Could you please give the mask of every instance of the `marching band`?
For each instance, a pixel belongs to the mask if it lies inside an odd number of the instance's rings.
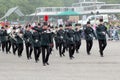
[[[3,52],[7,53],[5,54],[12,53],[15,55],[18,54],[18,57],[22,57],[22,55],[24,48],[25,47],[26,52],[26,56],[28,60],[32,59],[32,53],[34,53],[34,57],[36,64],[39,60],[40,54],[42,57],[43,66],[49,65],[49,57],[52,52],[54,46],[54,42],[55,40],[55,44],[56,50],[60,50],[59,51],[60,58],[61,57],[65,56],[65,51],[68,51],[69,53],[69,57],[70,59],[74,59],[74,52],[79,53],[79,51],[81,44],[82,33],[84,32],[84,34],[86,42],[86,51],[88,55],[92,54],[90,53],[93,43],[93,38],[94,36],[96,40],[97,38],[99,43],[99,48],[101,57],[103,57],[103,51],[105,48],[107,44],[106,39],[106,33],[108,33],[106,28],[103,23],[103,22],[102,18],[100,21],[100,25],[96,28],[96,32],[93,30],[90,24],[90,22],[87,22],[84,29],[81,29],[81,24],[75,24],[75,26],[74,30],[71,23],[65,25],[65,28],[63,25],[59,25],[59,30],[58,27],[55,27],[55,29],[46,22],[42,23],[44,24],[42,25],[39,23],[35,26],[34,27],[30,25],[26,25],[24,29],[22,26],[17,27],[15,26],[10,28],[6,25],[5,27],[1,27],[0,32],[0,39],[2,51]],[[11,53],[11,49],[12,47],[12,51]],[[25,46],[24,47],[24,42],[25,44]]]

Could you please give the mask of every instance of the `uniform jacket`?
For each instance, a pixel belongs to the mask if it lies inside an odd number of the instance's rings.
[[[97,36],[99,40],[106,40],[106,35],[107,33],[109,37],[109,34],[106,27],[103,25],[102,24],[98,25],[98,27],[96,29]],[[105,34],[104,35],[104,33],[105,33]]]

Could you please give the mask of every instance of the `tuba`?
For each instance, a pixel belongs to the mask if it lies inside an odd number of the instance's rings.
[[[8,35],[14,40],[17,41],[16,38],[17,33],[14,31],[10,31],[12,32]]]

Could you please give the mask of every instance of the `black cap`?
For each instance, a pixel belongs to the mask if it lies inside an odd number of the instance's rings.
[[[69,27],[68,24],[65,24],[65,27]]]
[[[31,27],[30,23],[28,26]]]
[[[81,26],[81,24],[75,24],[75,26]]]
[[[49,24],[47,22],[43,22],[43,26],[47,26]]]
[[[69,22],[68,26],[72,26],[71,22],[70,24]]]
[[[4,27],[1,27],[1,29],[4,29]]]
[[[75,24],[75,26],[78,26],[78,24]]]
[[[98,20],[101,22],[103,22],[103,19]]]
[[[39,24],[38,22],[38,26],[41,26],[40,22]]]
[[[58,28],[56,25],[55,28]]]
[[[28,25],[26,25],[25,28],[28,28]]]
[[[50,28],[55,28],[52,26],[50,26]]]
[[[22,26],[18,26],[18,28],[22,28]]]
[[[8,26],[9,25],[5,25],[6,29]]]
[[[14,26],[13,29],[14,30],[17,28]]]
[[[87,24],[90,24],[90,21],[88,21]]]
[[[60,23],[59,27],[63,27],[62,23],[61,25]]]
[[[48,27],[51,27],[49,24]],[[46,25],[45,24],[45,26],[46,26]]]

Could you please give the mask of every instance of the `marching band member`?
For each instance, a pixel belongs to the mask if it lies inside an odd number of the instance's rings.
[[[36,64],[39,60],[39,58],[41,51],[41,47],[40,40],[41,42],[40,38],[41,40],[41,35],[38,31],[34,30],[32,38],[33,38],[33,43],[34,49],[34,53]],[[39,30],[40,28],[37,27],[39,26],[35,26],[34,28]]]
[[[63,25],[59,25],[59,30],[57,32],[58,41],[59,53],[60,57],[65,56],[64,54],[64,50],[66,49],[64,49],[65,39],[65,35],[64,37],[65,31],[63,29]]]
[[[79,53],[79,49],[81,45],[81,40],[82,30],[80,30],[81,24],[76,24],[75,27],[75,39],[76,49],[76,53]]]
[[[14,25],[13,30],[12,28],[10,35],[9,33],[10,37],[10,42],[11,40],[13,54],[16,55],[17,47],[17,43],[16,45],[17,41],[16,38],[15,38],[17,34],[16,31],[16,27]]]
[[[16,33],[17,33],[15,37],[16,39],[17,46],[18,50],[17,48],[18,52],[18,57],[21,57],[22,55],[24,45],[23,44],[23,33],[21,29],[22,28],[18,28],[16,31]]]
[[[33,50],[33,43],[32,32],[30,31],[31,27],[32,26],[28,25],[27,24],[26,29],[23,36],[24,38],[26,49],[26,53],[28,61],[30,59],[32,59],[31,55]]]
[[[103,57],[104,57],[103,52],[106,46],[107,46],[106,35],[107,33],[109,37],[110,37],[110,36],[105,25],[103,23],[103,19],[100,19],[100,23],[96,29],[97,36],[98,38],[99,46],[100,56]]]
[[[73,59],[74,58],[73,54],[74,56],[75,48],[75,32],[72,28],[72,24],[69,24],[68,26],[68,30],[66,32],[66,38],[68,42],[69,54],[70,59]]]
[[[7,37],[7,32],[5,28],[6,27],[1,27],[0,34],[2,47],[2,49],[3,53],[6,49],[6,53],[9,53],[7,51],[7,47],[6,42],[7,44],[6,35]]]
[[[7,34],[6,39],[6,46],[7,50],[6,48],[8,54],[8,52],[11,53],[10,51],[11,47],[11,45],[10,35],[9,34],[11,33],[11,29],[12,28],[8,27],[8,25],[4,26],[6,27]]]
[[[42,52],[42,56],[43,66],[49,65],[48,61],[49,59],[50,51],[50,47],[53,46],[52,42],[52,38],[51,33],[48,29],[48,27],[47,22],[45,22],[42,29],[43,29],[41,35],[41,44]]]
[[[92,54],[90,52],[93,45],[93,35],[97,40],[97,38],[93,29],[91,26],[90,22],[87,22],[86,28],[84,30],[86,42],[86,50],[88,55]]]

